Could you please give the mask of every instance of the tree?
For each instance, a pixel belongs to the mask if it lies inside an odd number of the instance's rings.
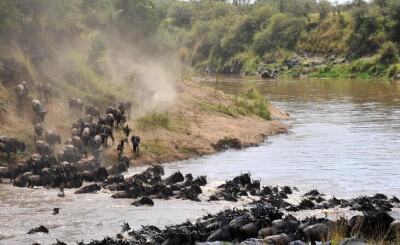
[[[319,9],[319,16],[321,20],[326,18],[329,13],[331,9],[331,5],[329,1],[325,0],[321,0],[318,5]]]
[[[261,57],[267,52],[281,48],[290,50],[294,50],[298,39],[301,33],[305,28],[305,18],[293,17],[286,14],[276,14],[270,19],[270,23],[267,29],[263,31],[256,34],[254,44],[254,51]]]
[[[118,27],[119,27],[122,34],[126,35],[130,35],[133,39],[142,37],[142,35],[146,36],[155,32],[158,28],[159,22],[157,11],[155,3],[151,0],[115,0],[115,9],[120,12],[118,17],[119,23]]]
[[[6,32],[9,28],[18,23],[21,18],[21,13],[17,6],[17,2],[13,0],[1,0],[0,3],[0,33],[2,33]]]
[[[399,61],[398,53],[398,49],[396,44],[390,41],[386,42],[386,44],[385,42],[379,50],[380,58],[379,57],[379,62],[385,65],[388,65],[396,63]]]

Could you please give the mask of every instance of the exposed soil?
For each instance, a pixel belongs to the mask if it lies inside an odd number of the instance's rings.
[[[200,156],[208,154],[214,154],[222,149],[213,147],[220,140],[226,138],[236,138],[240,140],[242,147],[256,146],[260,144],[269,136],[287,132],[288,126],[276,119],[289,119],[288,114],[271,105],[270,106],[270,112],[275,120],[267,121],[257,116],[242,116],[234,117],[215,111],[206,110],[199,105],[196,101],[206,101],[209,103],[219,103],[228,106],[232,104],[231,97],[223,92],[185,80],[178,83],[178,99],[174,107],[169,110],[171,117],[174,118],[172,124],[179,124],[178,128],[174,130],[160,129],[144,130],[140,130],[135,122],[130,122],[135,126],[133,132],[139,134],[142,139],[142,153],[140,157],[135,159],[134,163],[138,164],[143,163],[151,163],[156,162],[160,163],[186,159]],[[156,155],[152,147],[158,147],[161,154]],[[113,155],[116,155],[116,149],[112,148]],[[150,146],[145,142],[151,142]]]
[[[247,116],[240,115],[235,117],[216,111],[208,110],[201,106],[199,102],[222,104],[229,107],[233,103],[230,96],[224,93],[188,80],[182,80],[177,83],[178,96],[173,106],[168,109],[170,119],[171,129],[159,128],[143,129],[138,126],[137,118],[145,113],[133,108],[134,116],[127,122],[132,129],[131,134],[139,135],[141,139],[140,157],[134,157],[133,164],[161,163],[187,159],[217,152],[223,149],[214,146],[220,140],[226,138],[237,138],[240,142],[242,147],[256,146],[262,143],[266,137],[287,132],[288,126],[276,119],[289,119],[288,114],[271,105],[270,110],[273,120],[267,121],[255,115]],[[33,128],[31,121],[32,115],[30,102],[26,103],[24,116],[17,116],[13,89],[11,86],[8,90],[10,97],[5,115],[1,120],[0,135],[19,138],[27,143],[28,154],[33,153],[35,140]],[[71,137],[71,124],[80,117],[71,113],[68,106],[68,96],[74,96],[65,92],[59,97],[55,97],[44,107],[48,112],[44,124],[44,130],[49,129],[61,134],[62,142]],[[117,158],[117,145],[123,134],[121,129],[114,129],[115,143],[105,150],[103,154],[105,164]],[[123,153],[128,156],[133,153],[129,142]],[[57,145],[56,151],[63,149],[64,145]]]

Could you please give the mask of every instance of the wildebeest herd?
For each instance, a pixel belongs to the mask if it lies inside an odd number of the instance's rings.
[[[142,244],[161,244],[165,245],[178,244],[210,244],[215,241],[224,241],[247,244],[303,245],[309,242],[314,245],[318,242],[327,242],[338,234],[343,237],[349,237],[338,243],[343,245],[358,244],[367,244],[366,239],[375,240],[379,239],[395,243],[399,237],[400,227],[400,222],[393,219],[388,213],[395,205],[399,206],[400,200],[396,197],[389,198],[381,193],[370,197],[364,196],[348,200],[334,198],[327,198],[315,189],[302,195],[302,200],[296,205],[287,202],[289,196],[299,191],[295,188],[286,186],[282,187],[260,186],[259,181],[252,180],[250,174],[242,174],[217,187],[214,194],[210,196],[209,201],[220,200],[237,201],[237,198],[250,195],[259,199],[250,203],[242,209],[228,209],[213,215],[209,214],[192,222],[188,221],[181,224],[168,226],[164,229],[160,229],[154,226],[145,226],[138,230],[132,230],[127,222],[123,224],[122,231],[113,238],[107,237],[101,240],[88,242],[87,245],[108,244],[119,244],[123,245]],[[194,179],[189,173],[184,177],[181,173],[177,172],[164,179],[160,179],[164,172],[163,166],[153,166],[142,172],[126,179],[121,175],[109,176],[105,181],[78,189],[77,193],[84,193],[97,191],[104,187],[110,190],[117,190],[113,198],[136,198],[132,205],[154,205],[153,198],[167,198],[172,197],[199,201],[198,197],[202,187],[207,183],[205,175]],[[349,219],[342,217],[336,220],[324,218],[309,217],[299,220],[289,212],[314,209],[327,209],[329,208],[346,208],[359,211],[364,214],[356,215]],[[34,229],[44,229],[38,227]]]
[[[391,241],[399,240],[400,222],[393,219],[388,213],[395,206],[399,207],[400,201],[396,196],[389,198],[381,193],[370,197],[364,196],[349,200],[333,198],[327,198],[317,190],[313,190],[303,195],[301,200],[298,204],[288,203],[288,197],[298,190],[287,186],[281,187],[261,186],[260,181],[251,179],[251,175],[247,173],[238,176],[217,187],[216,191],[207,198],[209,202],[222,200],[236,203],[240,198],[250,196],[257,199],[242,209],[228,209],[213,215],[209,214],[193,222],[188,221],[181,224],[169,226],[163,229],[152,226],[146,226],[139,230],[131,230],[128,223],[124,223],[122,231],[113,238],[107,237],[102,240],[89,242],[90,245],[101,244],[192,244],[204,242],[225,241],[248,244],[270,244],[301,245],[308,241],[315,245],[317,241],[326,242],[330,240],[335,232],[340,232],[343,237],[358,236],[344,240],[339,244],[366,244],[365,239],[380,239]],[[59,134],[49,130],[44,131],[43,124],[46,112],[38,99],[32,101],[33,120],[36,139],[35,146],[36,153],[18,164],[0,167],[0,180],[7,177],[16,187],[31,187],[40,186],[52,188],[60,188],[59,196],[64,196],[63,188],[76,188],[74,194],[93,193],[104,189],[112,192],[112,198],[132,198],[132,206],[155,205],[153,199],[166,199],[173,198],[200,202],[203,188],[207,183],[206,175],[195,178],[190,174],[184,175],[178,171],[165,178],[164,168],[160,165],[152,166],[140,173],[127,177],[122,174],[128,169],[131,157],[124,155],[124,147],[128,140],[131,130],[125,123],[131,112],[131,103],[121,103],[116,107],[111,106],[106,109],[106,114],[103,118],[97,106],[85,106],[80,98],[69,98],[69,107],[72,114],[78,115],[78,119],[71,126],[71,137],[63,142]],[[305,210],[340,208],[359,211],[364,214],[347,219],[343,217],[334,221],[324,218],[309,217],[300,221],[289,213]],[[101,165],[100,153],[110,137],[114,144],[115,139],[113,133],[114,128],[122,128],[124,135],[117,147],[118,161],[107,168]],[[0,152],[10,155],[25,151],[25,143],[14,138],[0,136]],[[16,89],[19,106],[23,106],[29,92],[26,83],[20,83]],[[130,138],[133,152],[139,157],[140,136],[134,135]],[[51,86],[45,90],[40,86],[46,102],[51,98]],[[48,229],[42,226],[31,229],[28,234],[40,232],[49,233]],[[54,154],[55,144],[65,144],[64,150]],[[58,214],[59,210],[55,209],[53,215]],[[65,243],[57,241],[59,245]]]
[[[124,103],[119,103],[117,107],[109,106],[106,111],[106,116],[102,118],[99,107],[86,105],[84,117],[82,116],[84,104],[80,98],[69,98],[69,111],[80,118],[72,124],[71,137],[64,142],[66,148],[57,154],[60,161],[76,162],[83,158],[87,158],[89,152],[97,159],[99,158],[102,145],[107,146],[108,137],[115,141],[113,133],[114,126],[115,128],[123,127],[125,137],[118,147],[118,157],[122,158],[124,149],[124,143],[128,142],[128,138],[131,130],[128,125],[124,125],[131,113],[132,106],[130,102]],[[54,155],[54,144],[61,144],[61,135],[50,130],[45,131],[43,139],[43,123],[45,119],[46,111],[38,98],[44,98],[46,104],[51,96],[52,89],[50,84],[43,85],[39,82],[36,86],[37,90],[37,99],[33,99],[31,104],[33,115],[32,121],[36,138],[35,147],[36,153],[43,155]],[[16,139],[2,136],[2,140],[0,143],[0,152],[7,154],[8,158],[12,154],[25,151],[25,143]],[[25,81],[16,86],[15,90],[17,99],[17,111],[23,112],[28,99],[29,89]],[[138,156],[139,150],[140,137],[134,134],[131,138],[133,152]]]

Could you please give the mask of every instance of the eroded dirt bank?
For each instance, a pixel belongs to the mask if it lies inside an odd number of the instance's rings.
[[[238,139],[240,143],[239,147],[243,147],[256,146],[262,143],[268,136],[286,133],[289,127],[279,120],[290,118],[288,114],[270,104],[269,108],[272,118],[270,122],[256,115],[230,115],[221,110],[213,108],[220,105],[225,108],[229,108],[234,106],[233,96],[221,92],[186,79],[178,82],[178,94],[176,102],[167,112],[170,122],[169,128],[157,127],[143,128],[135,118],[128,123],[130,127],[133,127],[133,134],[139,134],[142,140],[141,147],[141,157],[133,159],[134,164],[156,163],[161,163],[187,159],[217,152],[224,149],[217,146],[219,141],[229,141],[233,139]],[[114,158],[117,155],[116,146],[108,150]],[[125,154],[130,154],[131,148],[125,149]],[[119,132],[118,138],[122,138],[122,132]]]

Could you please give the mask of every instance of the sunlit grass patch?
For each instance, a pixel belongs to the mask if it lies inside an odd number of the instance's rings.
[[[170,123],[171,119],[169,113],[167,112],[158,112],[155,110],[141,117],[137,120],[138,124],[138,127],[143,130],[148,130],[154,128],[164,128],[170,130],[171,130],[171,126]]]

